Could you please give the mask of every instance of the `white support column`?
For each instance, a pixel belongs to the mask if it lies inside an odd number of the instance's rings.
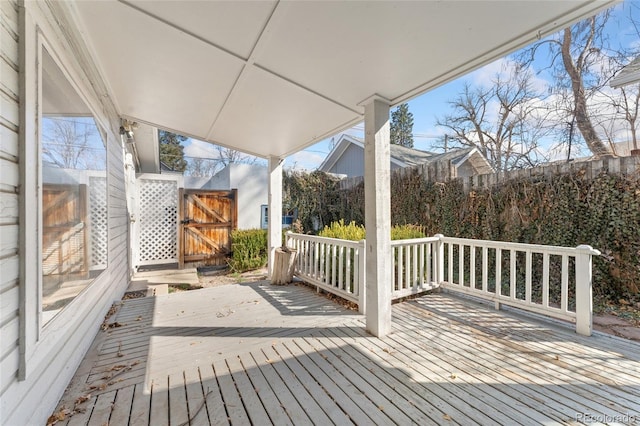
[[[592,291],[592,255],[594,251],[591,246],[585,245],[579,245],[575,259],[576,290],[576,333],[581,335],[588,336],[592,335],[592,316],[593,312]]]
[[[273,272],[275,249],[282,246],[282,164],[284,159],[277,157],[272,156],[268,157],[269,177],[268,202],[268,270],[270,279]]]
[[[383,337],[391,331],[392,258],[391,254],[390,219],[390,142],[389,101],[375,96],[364,102],[365,112],[365,151],[364,155],[365,175],[365,227],[367,231],[366,238],[366,330],[377,337]]]

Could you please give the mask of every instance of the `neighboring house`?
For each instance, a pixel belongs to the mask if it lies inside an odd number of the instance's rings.
[[[266,166],[254,164],[230,164],[210,178],[184,176],[185,189],[226,190],[237,189],[237,206],[238,216],[237,229],[245,229],[260,228],[262,223],[262,209],[268,202],[268,171]]]
[[[637,153],[638,151],[634,145],[634,143],[631,139],[627,141],[619,142],[613,144],[614,154],[619,157],[626,157],[632,155],[638,155]],[[636,151],[635,154],[631,152]]]
[[[631,84],[636,83],[640,81],[640,57],[637,57],[630,63],[621,70],[610,82],[610,86],[614,88],[619,88]]]
[[[441,161],[451,161],[457,177],[464,177],[479,174],[493,173],[493,169],[484,156],[475,148],[456,149],[445,153],[438,154],[405,147],[398,145],[390,145],[391,162],[390,167],[392,171],[396,169]],[[343,134],[318,169],[324,172],[351,177],[364,176],[364,141],[359,138],[345,134]]]

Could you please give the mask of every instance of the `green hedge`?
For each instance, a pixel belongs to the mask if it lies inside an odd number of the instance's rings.
[[[230,267],[237,272],[242,272],[262,267],[267,264],[268,256],[267,231],[260,229],[252,229],[248,230],[234,230],[231,235],[232,241],[232,257],[229,261]]]
[[[577,169],[570,173],[524,179],[513,179],[489,189],[464,190],[460,179],[442,183],[427,182],[416,170],[391,174],[391,211],[392,225],[405,224],[419,224],[426,235],[442,234],[455,237],[575,247],[581,244],[588,244],[602,252],[602,256],[594,257],[594,293],[615,300],[622,298],[640,299],[640,174],[602,174],[591,177],[585,177],[585,171]],[[347,190],[340,190],[332,178],[316,173],[305,177],[288,176],[288,202],[295,206],[295,200],[304,201],[306,208],[300,210],[300,218],[307,232],[313,217],[321,217],[324,224],[334,222],[342,218],[344,224],[354,222],[353,227],[364,224],[364,188],[362,184]],[[346,237],[351,230],[345,229]]]
[[[345,224],[344,218],[336,222],[333,222],[320,231],[318,235],[322,237],[334,238],[353,241],[357,241],[365,239],[365,229],[363,225],[359,225],[352,221],[347,224]],[[416,225],[404,224],[406,225],[394,225],[391,230],[391,239],[396,240],[418,238],[422,238],[426,236],[423,227]]]

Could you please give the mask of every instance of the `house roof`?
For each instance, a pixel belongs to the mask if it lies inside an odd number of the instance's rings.
[[[118,111],[123,117],[263,157],[284,157],[361,122],[364,114],[363,102],[375,95],[388,99],[393,106],[443,84],[613,4],[617,0],[548,0],[542,8],[539,1],[402,2],[302,1],[159,1],[123,0],[119,1],[72,1],[55,4],[60,8],[67,8],[93,54]]]
[[[393,144],[390,147],[391,162],[401,167],[407,167],[439,161],[451,161],[454,166],[458,166],[468,160],[474,167],[479,174],[488,173],[492,173],[493,170],[486,158],[474,147],[457,149],[444,153],[434,153],[415,149]],[[318,170],[327,172],[331,170],[350,145],[355,145],[364,150],[364,141],[360,138],[346,134],[342,134],[332,150],[318,168]]]
[[[617,88],[640,81],[640,57],[638,57],[626,66],[611,80],[610,84],[612,88]]]
[[[401,167],[406,167],[424,163],[435,154],[428,152],[414,149],[392,144],[390,147],[391,162]],[[318,168],[318,170],[328,172],[336,163],[350,145],[358,146],[364,150],[364,141],[360,138],[346,134],[341,134],[333,148]]]

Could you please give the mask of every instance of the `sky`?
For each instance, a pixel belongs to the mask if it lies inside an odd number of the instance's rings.
[[[441,86],[409,101],[409,110],[413,115],[414,123],[413,128],[414,148],[429,151],[437,151],[432,145],[440,140],[445,133],[444,129],[436,125],[437,118],[451,112],[449,101],[453,100],[462,90],[466,82],[473,87],[489,85],[498,73],[506,74],[513,71],[514,62],[507,57],[493,62],[463,77]],[[612,42],[618,42],[626,46],[635,46],[640,45],[636,31],[632,26],[629,18],[630,14],[636,22],[640,22],[640,3],[635,0],[626,0],[614,8],[612,15],[608,22],[607,31]],[[286,158],[285,168],[311,171],[317,169],[329,152],[332,138],[328,138]],[[206,142],[190,140],[185,146],[185,155],[193,157],[216,157],[215,150]],[[544,91],[550,86],[550,78],[542,72],[534,77],[534,83],[537,88]],[[357,137],[363,137],[364,129],[361,123],[344,132]],[[547,55],[539,55],[534,64],[535,68],[543,68],[542,63]],[[562,156],[563,152],[558,152],[553,155]],[[551,150],[550,145],[543,148]],[[337,141],[339,134],[334,136]]]

